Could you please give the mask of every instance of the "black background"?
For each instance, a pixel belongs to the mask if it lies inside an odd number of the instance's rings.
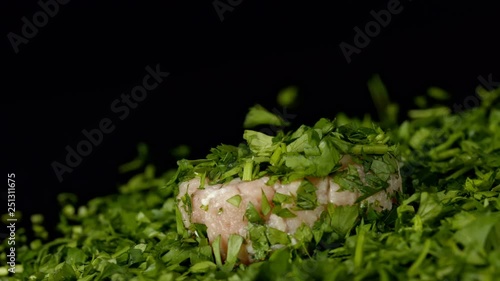
[[[42,10],[36,1],[1,1],[1,64],[2,144],[6,157],[2,157],[4,173],[16,173],[17,208],[26,218],[33,213],[45,213],[50,232],[56,222],[59,209],[55,196],[61,192],[77,193],[82,203],[93,197],[116,192],[116,185],[125,179],[116,171],[119,165],[135,157],[137,143],[141,141],[149,145],[152,159],[161,172],[176,165],[170,150],[177,145],[186,144],[192,148],[191,158],[204,157],[210,148],[221,143],[241,142],[243,117],[250,106],[258,102],[270,109],[277,108],[276,97],[279,90],[290,85],[297,85],[301,99],[300,106],[287,112],[294,115],[293,124],[311,123],[321,117],[331,117],[341,111],[353,116],[375,112],[365,83],[374,74],[380,74],[393,100],[401,104],[403,112],[412,105],[414,96],[424,94],[429,86],[439,86],[453,94],[453,102],[460,103],[479,86],[478,76],[492,75],[494,82],[499,80],[498,12],[492,5],[475,2],[401,0],[402,12],[392,16],[391,21],[360,53],[352,55],[352,63],[347,62],[339,47],[340,42],[353,43],[355,26],[362,28],[373,19],[369,11],[385,9],[390,1],[346,1],[328,5],[323,1],[243,1],[225,14],[222,22],[211,1],[72,1],[59,7],[58,13],[26,44],[20,44],[17,55],[7,37],[10,32],[21,35],[24,16],[31,21],[35,12]],[[117,128],[103,139],[72,173],[66,173],[61,184],[50,166],[53,161],[64,163],[67,145],[74,148],[84,137],[80,131],[95,129],[103,118],[111,118]],[[112,102],[142,82],[146,65],[157,66],[171,75],[122,121],[109,109]]]

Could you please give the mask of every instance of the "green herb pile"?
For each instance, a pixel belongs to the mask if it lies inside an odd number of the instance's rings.
[[[59,196],[62,207],[58,228],[62,237],[49,239],[40,216],[32,216],[33,228],[38,237],[30,242],[19,229],[16,275],[8,275],[6,263],[7,239],[0,246],[0,279],[7,280],[232,280],[500,280],[500,89],[488,91],[478,86],[477,93],[480,105],[460,112],[453,112],[450,107],[439,104],[447,93],[432,87],[427,96],[418,97],[415,109],[409,111],[404,121],[398,122],[398,106],[390,101],[380,80],[374,79],[368,83],[380,120],[350,118],[340,113],[332,120],[322,119],[312,126],[302,126],[290,134],[283,130],[271,136],[247,129],[244,135],[245,145],[221,145],[212,149],[205,160],[179,160],[179,169],[158,173],[152,164],[144,162],[145,146],[139,145],[140,158],[121,167],[123,171],[139,171],[113,195],[93,199],[77,207],[75,194],[63,194]],[[271,172],[277,180],[290,180],[307,175],[325,176],[339,167],[325,163],[323,157],[338,160],[342,153],[361,155],[373,165],[375,159],[381,175],[393,171],[393,161],[382,156],[391,155],[397,158],[403,181],[403,190],[391,212],[354,212],[349,208],[334,208],[318,228],[298,230],[301,240],[309,243],[274,250],[266,260],[243,266],[235,261],[238,240],[229,241],[228,261],[222,264],[200,229],[198,238],[188,235],[179,217],[175,199],[175,184],[194,175],[222,183],[237,176],[246,179],[254,179]],[[247,115],[246,128],[259,125],[287,125],[285,121],[256,105]],[[295,143],[296,152],[283,157],[282,143]],[[321,142],[323,135],[331,135],[327,145]],[[373,182],[380,182],[380,177],[374,177]],[[364,189],[359,184],[350,188]],[[430,106],[431,99],[439,101]],[[385,186],[374,184],[379,190]]]

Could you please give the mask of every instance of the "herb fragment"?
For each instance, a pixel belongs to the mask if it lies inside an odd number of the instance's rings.
[[[238,208],[239,208],[241,201],[242,200],[241,195],[235,195],[230,198],[226,200],[229,203]]]

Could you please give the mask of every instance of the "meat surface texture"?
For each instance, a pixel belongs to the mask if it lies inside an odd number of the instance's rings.
[[[263,193],[272,208],[274,195],[278,193],[296,198],[299,186],[304,179],[284,184],[277,182],[271,185],[266,184],[270,178],[264,177],[251,181],[243,181],[237,178],[225,184],[205,185],[200,189],[200,178],[194,178],[179,185],[178,204],[184,225],[187,229],[193,223],[206,225],[208,238],[211,243],[220,235],[221,239],[221,256],[225,260],[229,236],[236,233],[245,239],[238,256],[240,261],[247,264],[254,261],[251,242],[248,238],[248,220],[244,214],[251,203],[260,214],[266,226],[274,228],[291,235],[303,224],[312,227],[325,209],[327,204],[332,204],[338,206],[351,205],[356,204],[356,200],[362,195],[358,192],[344,190],[334,181],[333,177],[328,176],[320,178],[307,178],[316,188],[315,192],[317,197],[317,208],[310,210],[296,210],[295,202],[283,204],[282,207],[292,210],[296,217],[281,217],[271,212],[264,215],[262,209]],[[388,179],[389,187],[363,200],[359,204],[368,204],[377,211],[392,210],[394,193],[401,191],[401,178],[399,174],[394,174]],[[238,205],[227,201],[236,195],[240,196],[241,200]],[[191,201],[191,210],[188,209],[182,198],[187,196]],[[365,177],[361,166],[358,170],[361,178]]]

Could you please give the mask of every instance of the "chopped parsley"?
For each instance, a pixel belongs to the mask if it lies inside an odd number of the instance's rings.
[[[407,118],[399,123],[397,116],[398,106],[391,102],[380,79],[376,77],[368,82],[380,120],[350,118],[342,113],[333,119],[322,118],[312,126],[304,125],[293,131],[280,130],[273,137],[251,129],[252,126],[267,124],[286,127],[287,123],[260,107],[253,107],[247,117],[242,143],[238,145],[222,144],[212,149],[205,159],[179,160],[177,169],[160,174],[156,172],[153,165],[144,163],[145,147],[140,145],[138,159],[121,167],[121,171],[137,171],[136,175],[120,187],[117,194],[96,198],[78,207],[74,194],[61,194],[60,237],[51,239],[43,227],[43,217],[38,215],[32,218],[35,239],[28,242],[23,229],[16,231],[16,251],[18,264],[14,275],[8,273],[6,256],[9,246],[6,238],[0,246],[0,279],[5,280],[131,280],[135,281],[164,280],[452,280],[498,280],[500,273],[500,89],[488,91],[482,88],[477,89],[482,104],[461,112],[454,112],[440,102],[448,98],[448,93],[432,87],[426,95],[418,98],[417,108],[408,112]],[[228,250],[225,263],[216,248],[222,247],[220,236],[210,246],[204,225],[191,224],[193,236],[185,229],[175,198],[177,183],[196,177],[202,178],[206,184],[228,182],[237,177],[247,181],[269,176],[269,183],[276,181],[290,182],[296,179],[334,175],[344,190],[355,190],[367,195],[385,188],[387,177],[399,169],[403,180],[403,193],[396,198],[398,203],[390,212],[376,212],[359,205],[347,206],[328,205],[313,227],[303,225],[291,236],[277,229],[261,225],[262,215],[250,204],[246,214],[249,221],[249,233],[257,262],[247,265],[238,263],[238,253],[245,240],[240,235],[231,235],[228,240]],[[296,203],[296,209],[308,210],[317,205],[315,191],[306,180],[295,198],[278,193],[264,200],[262,211],[286,218],[293,217],[297,210],[287,208],[288,204]],[[364,182],[352,167],[341,169],[340,160],[343,155],[349,155],[368,173]],[[237,207],[242,199],[235,196],[228,201]],[[185,207],[190,208],[190,198],[185,198]],[[431,106],[428,97],[439,102]]]

